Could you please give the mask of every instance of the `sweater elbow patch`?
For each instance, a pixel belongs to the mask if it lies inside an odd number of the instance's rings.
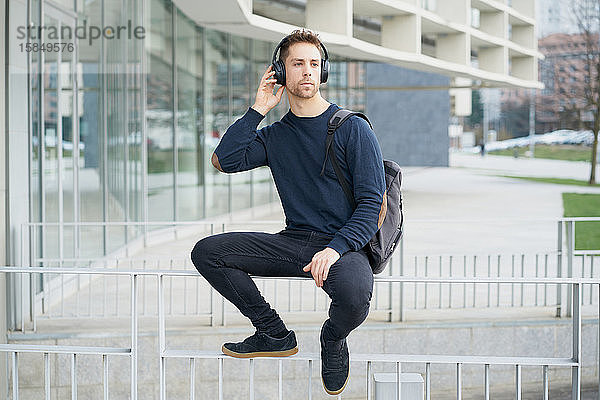
[[[214,167],[219,170],[219,171],[224,172],[221,166],[217,155],[214,151],[211,158],[211,162]]]
[[[377,228],[380,229],[381,225],[382,225],[386,215],[387,211],[387,191],[388,190],[384,191],[383,198],[380,210],[378,219]]]

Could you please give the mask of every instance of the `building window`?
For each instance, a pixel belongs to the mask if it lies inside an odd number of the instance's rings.
[[[471,26],[478,29],[480,28],[480,10],[475,8],[471,8]]]

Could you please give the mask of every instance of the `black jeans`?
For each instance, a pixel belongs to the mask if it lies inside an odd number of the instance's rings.
[[[192,261],[199,272],[214,288],[239,309],[242,314],[250,319],[252,323],[259,331],[275,333],[285,329],[285,325],[277,313],[265,300],[249,275],[264,276],[299,277],[312,277],[311,273],[302,270],[309,263],[315,253],[325,248],[333,236],[317,232],[287,229],[274,234],[254,232],[234,232],[219,234],[207,237],[197,242],[191,254]],[[366,319],[369,309],[373,286],[373,275],[365,251],[348,251],[331,266],[328,276],[322,287],[331,299],[329,314],[329,323],[325,324],[325,334],[328,339],[335,340],[343,339]]]

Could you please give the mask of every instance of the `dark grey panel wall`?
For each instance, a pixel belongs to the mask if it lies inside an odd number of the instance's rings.
[[[372,122],[385,158],[393,160],[402,166],[448,166],[448,151],[449,147],[448,126],[450,111],[450,98],[447,90],[440,91],[426,90],[404,91],[395,90],[391,91],[367,90],[367,114]],[[367,63],[367,87],[396,86],[420,86],[449,85],[449,77],[431,73],[422,72],[384,64]]]

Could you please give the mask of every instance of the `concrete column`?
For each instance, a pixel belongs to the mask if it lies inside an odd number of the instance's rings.
[[[27,265],[28,260],[22,260],[21,247],[21,231],[23,223],[29,222],[29,160],[28,89],[28,75],[27,52],[21,51],[19,45],[26,43],[26,38],[18,38],[16,34],[18,26],[27,26],[27,5],[25,0],[4,0],[9,4],[7,18],[5,19],[12,36],[7,37],[5,42],[8,58],[4,64],[7,69],[5,90],[7,109],[5,128],[6,159],[5,164],[6,193],[5,200],[6,218],[5,222],[6,246],[6,262],[10,265]],[[9,300],[14,302],[16,297],[21,295],[25,296],[25,308],[14,312],[19,319],[22,315],[25,319],[29,314],[29,299],[28,292],[13,294]],[[14,279],[15,286],[25,290],[29,289],[28,277],[18,277]],[[15,316],[9,311],[11,322]],[[21,286],[21,279],[26,280]],[[29,245],[24,243],[25,248]]]
[[[420,54],[421,52],[421,19],[419,15],[401,15],[397,16],[384,16],[382,21],[381,34],[381,45],[386,48]]]
[[[5,107],[6,81],[5,83],[6,71],[6,61],[4,48],[7,49],[7,39],[5,35],[5,29],[1,29],[0,32],[0,65],[0,170],[0,265],[7,265],[6,248],[7,237],[6,210],[6,200],[7,196],[6,183],[6,173],[7,169],[6,160],[6,128]],[[6,304],[8,289],[6,285],[5,274],[0,273],[0,343],[6,343],[7,339],[7,319]],[[2,352],[0,355],[0,400],[7,400],[7,370],[6,353]],[[0,0],[0,20],[4,28],[6,21],[6,12],[7,0]]]
[[[339,34],[349,36],[353,36],[353,4],[352,0],[307,0],[305,11],[306,21],[306,27],[312,30]]]
[[[453,108],[451,111],[452,115],[457,116],[468,116],[472,114],[472,89],[467,88],[465,89],[450,89],[449,94],[452,100]],[[472,80],[467,78],[457,77],[453,78],[454,86],[467,86],[472,84]]]
[[[446,36],[439,36],[436,40],[436,57],[442,60],[448,61],[464,65],[470,65],[470,36],[464,33],[458,33],[454,34],[449,34]]]

